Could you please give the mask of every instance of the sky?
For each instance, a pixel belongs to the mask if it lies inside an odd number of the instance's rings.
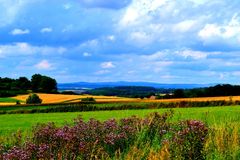
[[[7,77],[16,78],[23,76],[30,78],[33,74],[38,73],[55,78],[59,82],[78,82],[82,81],[91,82],[124,81],[142,81],[164,83],[223,83],[240,84],[240,0],[234,0],[120,0],[0,0],[0,77]]]

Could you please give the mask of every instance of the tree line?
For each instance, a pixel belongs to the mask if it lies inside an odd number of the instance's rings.
[[[56,80],[50,77],[39,74],[33,74],[30,81],[27,77],[19,77],[18,79],[14,79],[8,78],[7,77],[3,78],[0,77],[0,97],[7,97],[14,96],[18,94],[24,94],[29,92],[30,91],[34,92],[49,93],[53,93],[57,92],[57,84]]]
[[[93,89],[85,92],[83,94],[99,95],[110,96],[128,97],[133,98],[142,98],[146,97],[148,98],[156,94],[161,93],[169,93],[173,90],[167,89],[158,89],[153,87],[137,86],[121,86],[117,87],[106,87]]]
[[[184,89],[186,90],[180,89],[174,90],[173,97],[176,98],[184,98],[201,97],[208,97],[225,96],[235,96],[240,95],[240,86],[238,85],[222,84],[218,84],[218,85],[210,87],[202,88],[188,89]]]
[[[202,88],[186,89],[160,89],[152,87],[134,86],[130,86],[110,87],[98,88],[94,89],[84,92],[84,94],[98,95],[111,96],[127,97],[136,98],[148,98],[152,96],[156,96],[156,99],[160,99],[179,98],[185,98],[202,97],[206,97],[227,96],[235,96],[240,95],[240,86],[238,85],[222,84],[220,84],[215,86]]]

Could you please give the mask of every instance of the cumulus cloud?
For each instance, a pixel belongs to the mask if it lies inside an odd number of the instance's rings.
[[[115,64],[114,66],[113,62],[109,61],[110,62],[104,62],[100,64],[101,68],[107,69],[114,68],[115,68]]]
[[[20,13],[20,12],[24,10],[25,6],[27,6],[27,4],[31,3],[31,0],[26,0],[22,1],[16,0],[0,0],[0,12],[1,10],[0,19],[0,27],[3,27],[8,25],[14,23],[14,22]]]
[[[227,24],[222,24],[224,25],[214,23],[212,24],[206,24],[203,29],[199,31],[198,36],[202,39],[205,44],[217,43],[221,42],[226,43],[232,43],[232,45],[239,44],[240,42],[240,16],[237,15],[239,14],[235,14]]]
[[[43,28],[39,31],[42,33],[48,33],[53,31],[54,30],[50,27],[47,27]]]
[[[34,46],[29,44],[25,42],[20,42],[16,43],[3,45],[0,45],[0,56],[3,57],[21,56],[27,56],[35,54],[47,55],[55,53],[62,54],[67,51],[67,49],[63,47],[59,47],[43,46]]]
[[[107,39],[110,41],[115,41],[116,39],[117,38],[113,35],[109,35],[108,37],[107,35]]]
[[[35,69],[36,68],[40,70],[51,70],[53,68],[52,64],[47,61],[49,60],[43,60],[41,61],[35,65]]]
[[[86,52],[84,52],[83,55],[84,57],[88,57],[92,56],[90,53]]]
[[[193,0],[180,1],[168,0],[133,0],[129,7],[126,8],[118,22],[117,30],[125,33],[127,43],[136,46],[146,46],[153,45],[154,48],[158,44],[163,49],[169,49],[168,43],[171,43],[171,48],[182,46],[190,48],[197,45],[216,44],[220,42],[228,45],[232,47],[240,42],[239,29],[239,13],[236,8],[240,6],[240,4],[236,1],[232,2],[237,6],[230,6],[227,1],[217,2],[219,1]],[[224,9],[229,5],[228,12]],[[136,37],[136,41],[134,41],[134,37]],[[143,42],[149,42],[147,43],[141,43]]]
[[[239,52],[240,36],[240,14],[239,9],[240,5],[239,0],[232,0],[230,4],[228,0],[185,0],[181,1],[171,0],[129,0],[125,1],[109,0],[89,0],[67,1],[23,0],[0,0],[0,9],[2,14],[0,16],[0,57],[2,61],[0,67],[7,73],[13,70],[19,60],[28,60],[29,62],[23,65],[32,72],[39,67],[51,68],[61,66],[68,69],[64,74],[77,80],[81,77],[90,80],[94,78],[115,80],[144,80],[172,82],[185,82],[187,78],[192,82],[201,82],[201,83],[220,80],[220,78],[227,79],[238,75],[240,56]],[[50,70],[45,69],[46,72],[50,72],[54,75],[54,69]],[[20,36],[23,34],[29,34],[31,29],[31,36]],[[26,6],[31,3],[35,4],[31,6]],[[54,16],[47,16],[53,13],[54,11]],[[10,34],[19,36],[8,36]],[[76,21],[76,19],[81,19],[81,21]],[[46,2],[49,7],[46,8]],[[45,7],[44,12],[41,9]],[[61,75],[57,76],[61,79]],[[54,33],[52,26],[54,26]]]
[[[13,35],[18,35],[29,34],[30,32],[30,30],[28,29],[19,29],[17,28],[13,30],[9,33]]]
[[[112,72],[108,70],[100,70],[96,72],[95,71],[95,75],[102,75],[107,74]]]

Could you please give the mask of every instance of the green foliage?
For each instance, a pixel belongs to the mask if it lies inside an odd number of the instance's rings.
[[[56,80],[46,76],[43,76],[39,74],[36,74],[32,76],[32,80],[30,81],[25,77],[20,77],[17,79],[5,78],[1,78],[0,76],[0,97],[11,97],[15,96],[19,94],[24,94],[28,93],[29,90],[33,90],[34,92],[53,93],[57,92],[57,85]]]
[[[73,125],[66,125],[62,127],[58,127],[54,123],[42,124],[35,126],[32,132],[32,138],[29,138],[27,142],[23,141],[21,133],[15,135],[16,139],[13,144],[8,147],[1,146],[6,153],[0,152],[0,156],[4,159],[14,160],[20,157],[29,157],[29,159],[98,159],[120,159],[125,159],[124,154],[129,153],[129,149],[140,142],[140,144],[144,143],[146,145],[155,138],[156,146],[161,147],[166,140],[170,144],[175,143],[175,137],[179,137],[179,133],[185,133],[185,130],[188,129],[188,134],[181,134],[180,141],[184,143],[191,141],[192,144],[183,152],[187,154],[179,158],[188,159],[197,159],[202,156],[202,148],[198,145],[204,146],[204,139],[207,133],[202,134],[201,129],[206,128],[204,123],[200,121],[183,121],[184,124],[180,123],[169,123],[168,119],[172,117],[172,112],[167,112],[163,114],[155,113],[145,118],[139,118],[135,116],[118,120],[114,119],[110,119],[103,122],[92,118],[88,121],[84,121],[82,117],[75,119]],[[144,140],[138,137],[143,134],[147,136]],[[169,145],[168,150],[174,149],[176,146]],[[194,143],[198,143],[197,147],[195,147]],[[173,135],[167,137],[165,137],[169,134]],[[139,158],[147,159],[143,157],[139,156]],[[149,146],[154,147],[151,143]],[[183,125],[187,122],[187,126]],[[163,137],[165,138],[163,142]]]
[[[42,101],[37,94],[33,94],[29,95],[29,96],[26,101],[26,104],[41,104],[42,102]]]
[[[136,86],[120,86],[118,87],[112,87],[98,88],[85,92],[86,94],[97,95],[114,96],[126,97],[137,98],[148,97],[148,98],[156,93],[160,92],[159,91],[158,89],[152,87]]]
[[[78,95],[78,94],[72,91],[62,91],[61,94],[68,95]]]
[[[239,85],[221,84],[223,85],[218,85],[210,87],[202,88],[189,89],[183,90],[179,89],[174,91],[172,98],[179,98],[190,97],[188,98],[197,97],[208,97],[225,96],[236,96],[240,95],[240,87]]]
[[[96,102],[96,100],[92,97],[88,97],[86,98],[82,98],[81,101],[84,102]]]
[[[31,81],[32,85],[32,90],[35,92],[52,93],[58,92],[57,91],[57,83],[55,79],[45,76],[43,76],[39,74],[34,74],[32,77]]]
[[[8,98],[0,98],[0,102],[8,103],[12,103],[13,101],[13,103],[17,101],[16,99],[7,97]]]

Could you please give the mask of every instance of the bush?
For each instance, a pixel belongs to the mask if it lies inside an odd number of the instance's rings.
[[[29,96],[26,101],[26,104],[41,104],[42,102],[42,98],[41,100],[37,94],[32,94],[30,95]]]
[[[16,102],[16,105],[20,105],[21,103],[18,99]]]
[[[81,101],[84,102],[96,102],[96,100],[92,97],[88,97],[86,98],[82,98]]]

